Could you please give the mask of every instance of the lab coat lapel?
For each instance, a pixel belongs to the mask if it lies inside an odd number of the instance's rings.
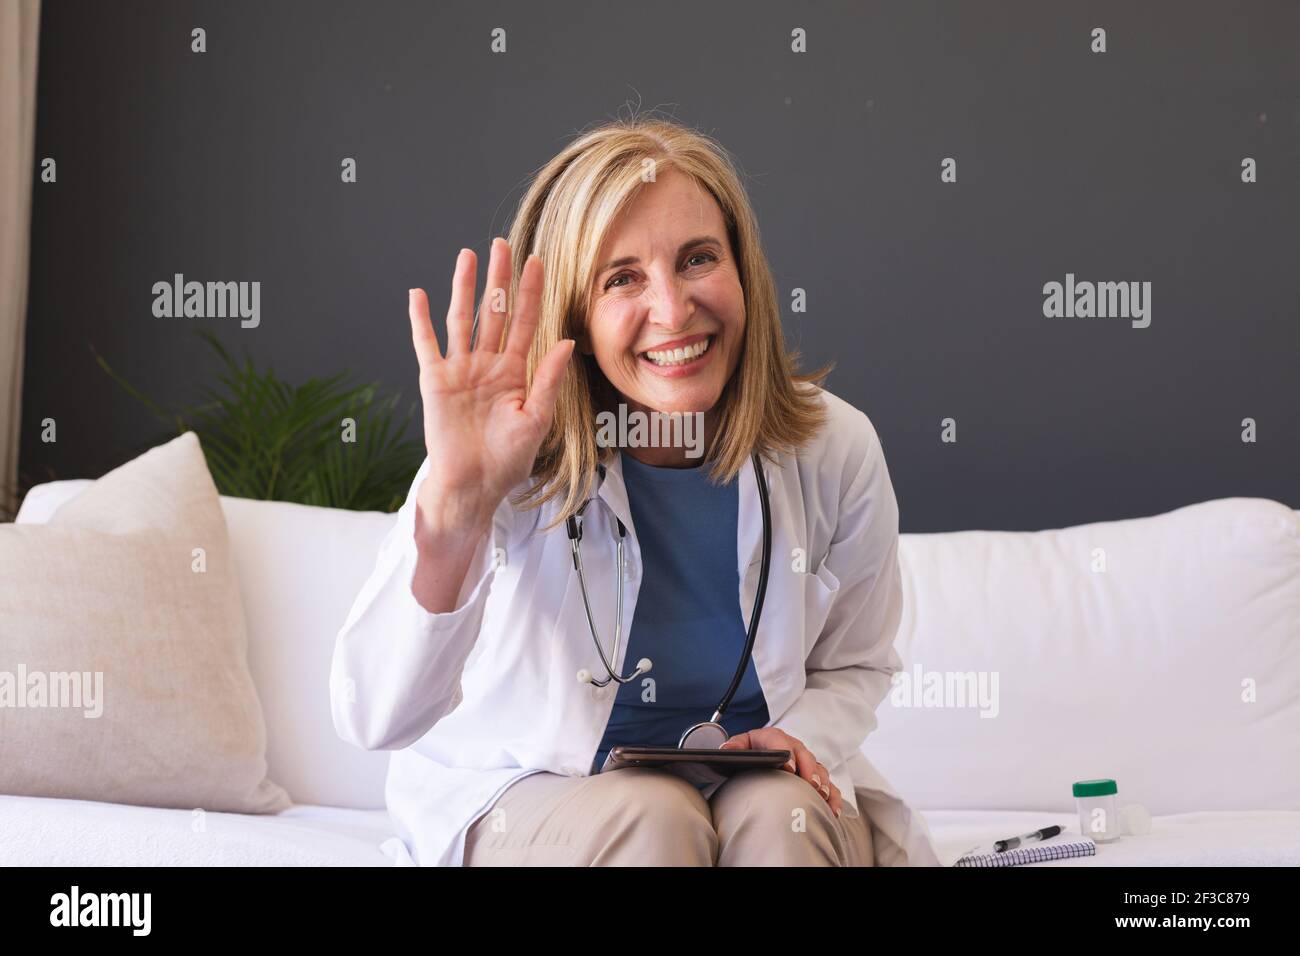
[[[763,529],[761,506],[752,458],[745,463],[738,475],[738,523],[737,555],[740,586],[740,607],[744,626],[748,628],[758,583],[762,549],[762,533]],[[769,494],[772,489],[771,468],[765,468],[764,473],[768,478]],[[761,638],[756,637],[756,645]]]
[[[790,575],[782,573],[782,526],[787,517],[781,512],[785,501],[783,470],[763,460],[770,498],[773,548],[767,591],[753,649],[753,664],[772,719],[784,712],[803,683],[797,672],[802,660],[802,603],[790,589]],[[740,612],[747,630],[749,624],[760,577],[763,525],[761,504],[753,464],[750,458],[739,473],[737,552],[740,587]]]
[[[629,501],[622,472],[622,453],[620,452],[611,457],[605,464],[605,479],[601,481],[597,494],[610,508],[614,515],[623,522],[631,538],[635,539]]]
[[[605,465],[605,477],[600,483],[597,495],[608,507],[613,515],[623,522],[627,533],[625,548],[626,576],[624,582],[626,607],[624,639],[619,650],[620,657],[625,653],[632,617],[641,579],[642,565],[638,540],[630,509],[630,503],[622,472],[622,452],[618,452]],[[611,527],[608,534],[613,535],[616,531]]]

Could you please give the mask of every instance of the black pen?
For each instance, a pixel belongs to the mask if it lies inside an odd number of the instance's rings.
[[[1062,832],[1062,826],[1054,825],[1030,833],[998,841],[993,844],[995,853],[1004,852],[1018,847],[1025,843],[1045,840],[1058,835]]]

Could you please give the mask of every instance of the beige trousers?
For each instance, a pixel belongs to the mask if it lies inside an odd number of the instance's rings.
[[[649,768],[631,768],[583,777],[569,777],[542,771],[514,782],[466,834],[465,866],[872,866],[874,855],[866,816],[851,817],[847,808],[837,820],[824,799],[807,781],[783,770],[748,770],[729,779],[707,801],[695,786],[666,771]]]

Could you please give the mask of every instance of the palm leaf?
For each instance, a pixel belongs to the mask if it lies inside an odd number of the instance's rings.
[[[405,501],[412,476],[425,456],[422,442],[404,439],[417,406],[413,403],[403,416],[398,410],[400,394],[382,395],[378,383],[349,384],[347,372],[308,380],[295,386],[278,377],[272,368],[258,369],[247,354],[238,361],[209,329],[198,330],[220,362],[211,384],[202,387],[198,404],[168,408],[136,389],[95,352],[97,363],[125,391],[179,434],[192,429],[199,438],[215,485],[222,495],[358,510],[394,511]],[[344,419],[354,421],[355,440],[344,441]]]

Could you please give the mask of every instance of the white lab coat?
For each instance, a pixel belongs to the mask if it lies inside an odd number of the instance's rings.
[[[468,573],[454,611],[430,614],[415,601],[410,588],[417,557],[413,536],[416,492],[428,469],[426,458],[336,641],[331,677],[332,720],[341,737],[366,749],[393,749],[385,795],[401,842],[399,863],[462,865],[466,831],[511,783],[538,770],[579,777],[589,772],[613,707],[614,689],[579,684],[574,676],[582,667],[605,676],[589,630],[563,524],[542,534],[555,512],[555,502],[528,512],[503,501]],[[771,498],[773,549],[768,590],[752,657],[773,725],[800,739],[825,766],[844,797],[844,814],[868,813],[877,865],[939,865],[925,820],[903,801],[859,749],[876,725],[875,712],[902,663],[892,646],[901,615],[897,504],[877,434],[866,415],[823,390],[829,423],[801,454],[764,464]],[[611,510],[627,527],[624,626],[635,616],[642,565],[618,456],[612,458],[597,493],[604,506],[586,509],[582,547],[592,611],[603,639],[611,642],[617,564]],[[760,565],[762,522],[752,462],[739,473],[738,560],[741,613],[748,624]],[[627,673],[626,638],[619,647],[618,670]]]

